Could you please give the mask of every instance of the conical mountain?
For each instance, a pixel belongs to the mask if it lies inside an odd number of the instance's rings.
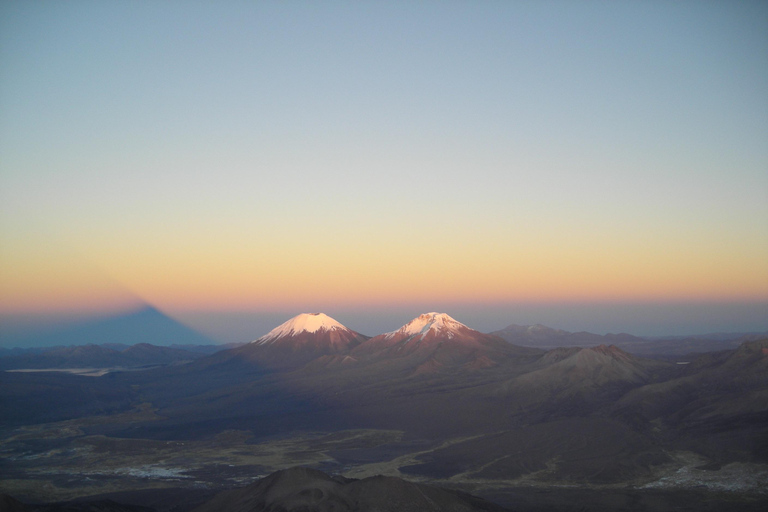
[[[472,343],[478,340],[490,338],[489,336],[474,330],[461,323],[444,313],[431,312],[420,315],[398,329],[372,338],[365,346],[372,348],[374,345],[380,348],[391,347],[412,347],[437,343],[449,340]]]
[[[516,395],[526,403],[571,400],[575,397],[586,400],[617,398],[629,389],[646,384],[652,381],[658,373],[666,371],[674,365],[667,362],[645,359],[631,355],[614,346],[600,346],[587,348],[565,347],[551,350],[542,357],[537,364],[543,366],[537,370],[526,373],[501,385],[502,393],[509,396]]]
[[[601,345],[596,347],[582,348],[560,348],[549,351],[541,360],[549,366],[541,370],[551,385],[553,380],[564,380],[564,387],[583,387],[588,385],[596,388],[610,384],[622,383],[635,385],[644,383],[648,381],[653,368],[662,363],[643,359],[632,355],[614,346]]]
[[[290,319],[263,336],[242,347],[229,351],[234,355],[239,356],[271,368],[288,368],[302,366],[313,360],[323,356],[344,354],[369,338],[346,327],[334,319],[322,313],[302,313]]]
[[[479,332],[473,330],[444,313],[431,312],[423,314],[415,318],[396,331],[385,334],[384,337],[390,340],[395,340],[416,339],[420,341],[429,341],[437,339],[474,339]]]
[[[342,352],[347,350],[351,345],[355,345],[364,339],[363,335],[349,329],[334,319],[322,313],[302,313],[290,319],[251,343],[264,346],[277,345],[310,345],[323,348],[333,352]]]
[[[511,356],[529,352],[536,349],[526,349],[512,345],[498,337],[474,330],[444,313],[430,312],[418,316],[397,330],[374,337],[352,350],[352,356],[363,359],[398,358],[408,358],[419,364],[419,372],[428,372],[439,371],[447,367],[470,366],[478,368],[496,365],[500,361]]]

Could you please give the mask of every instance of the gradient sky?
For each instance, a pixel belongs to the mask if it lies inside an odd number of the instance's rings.
[[[273,315],[321,310],[361,331],[376,334],[375,326],[441,308],[461,321],[474,317],[488,331],[516,322],[657,334],[691,331],[768,329],[768,3],[762,1],[280,2],[0,2],[0,316],[109,313],[147,303],[226,338],[226,315]],[[677,307],[682,317],[677,324],[670,315]],[[611,306],[623,313],[606,319]]]

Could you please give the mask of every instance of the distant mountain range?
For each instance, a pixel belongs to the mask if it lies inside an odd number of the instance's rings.
[[[587,332],[571,332],[555,329],[538,324],[532,326],[512,324],[505,328],[491,333],[517,345],[549,349],[561,347],[586,347],[602,345],[614,345],[634,354],[649,356],[666,355],[670,356],[700,353],[737,348],[743,342],[768,337],[768,332],[707,334],[694,336],[677,336],[648,338],[635,336],[625,333],[600,335]]]
[[[574,333],[548,327],[538,324],[532,326],[512,324],[505,328],[491,333],[504,339],[511,343],[526,346],[534,346],[542,348],[549,348],[579,346],[585,347],[605,344],[614,345],[638,343],[645,340],[625,333],[600,335],[584,332]]]
[[[183,446],[186,441],[213,440],[217,450],[226,449],[227,439],[245,436],[252,443],[322,432],[388,432],[379,443],[338,443],[332,434],[322,450],[322,468],[345,472],[357,461],[382,463],[397,475],[490,488],[496,486],[624,486],[668,485],[664,479],[703,471],[741,483],[742,476],[730,477],[736,469],[759,480],[768,464],[768,415],[768,339],[743,341],[735,348],[670,360],[645,358],[620,348],[658,342],[630,336],[564,332],[540,326],[512,326],[497,333],[480,333],[444,313],[432,312],[420,315],[394,331],[367,338],[321,313],[300,314],[246,345],[145,371],[116,373],[99,379],[47,373],[0,373],[0,430],[10,432],[22,425],[67,421],[68,437],[56,440],[57,451],[22,436],[5,446],[17,483],[27,469],[36,480],[49,462],[86,441],[119,448],[117,440],[132,439],[163,450],[182,451],[173,471],[183,471],[192,463]],[[219,498],[208,510],[239,510],[248,503],[273,503],[273,510],[297,510],[308,502],[336,503],[341,511],[353,497],[381,493],[425,495],[439,504],[442,494],[394,480],[348,481],[311,472],[282,474]],[[143,354],[160,354],[155,346],[136,346],[123,350],[140,362]],[[268,449],[269,457],[249,459],[249,464],[288,466]],[[81,351],[99,358],[110,348],[90,346]],[[546,349],[515,344],[501,336],[531,344],[562,346]],[[69,422],[90,417],[81,434]],[[309,447],[284,453],[291,461]],[[285,489],[285,502],[276,498],[275,489]],[[171,359],[180,353],[170,349],[161,353]],[[194,473],[195,482],[207,474],[197,469]],[[162,473],[162,460],[151,466]],[[29,455],[44,449],[44,458]]]
[[[175,348],[208,354],[227,348],[232,348],[238,344],[221,345],[152,307],[146,307],[132,313],[82,322],[49,332],[25,337],[3,333],[3,344],[25,348],[0,348],[0,358],[46,352],[60,348],[85,345],[97,345],[122,352],[131,346],[141,343]],[[503,329],[488,333],[515,345],[548,349],[560,347],[614,345],[637,355],[680,355],[736,348],[741,342],[768,337],[768,332],[738,333],[717,333],[688,336],[640,337],[625,333],[600,335],[587,332],[570,332],[541,325],[520,325],[512,324]],[[326,341],[315,340],[313,347],[320,348],[326,343],[336,347],[358,344],[370,337],[350,330],[322,313],[297,315],[256,341],[263,344],[293,332],[296,338],[303,331],[311,333],[316,331],[303,328],[309,326],[330,333]],[[295,338],[293,345],[298,352],[316,350]],[[274,345],[272,357],[276,365],[281,357]],[[422,325],[423,319],[408,328]],[[376,344],[381,345],[381,336],[377,336]]]
[[[84,368],[130,368],[161,365],[178,364],[191,361],[206,356],[203,352],[171,347],[158,346],[145,343],[139,343],[120,350],[100,345],[80,345],[65,347],[56,347],[46,351],[0,357],[0,369],[4,370],[13,369],[61,369]]]
[[[323,313],[299,314],[249,344],[216,345],[206,338],[153,308],[146,308],[134,313],[80,324],[46,336],[46,340],[59,342],[59,346],[5,349],[0,347],[0,369],[37,369],[137,367],[188,362],[226,349],[241,347],[235,353],[221,354],[219,358],[239,358],[257,362],[265,368],[290,368],[316,360],[315,366],[342,365],[361,360],[401,358],[409,353],[431,354],[421,371],[433,371],[450,361],[455,364],[460,358],[479,367],[495,364],[492,358],[510,350],[509,344],[547,350],[564,347],[614,346],[637,355],[674,357],[737,348],[742,342],[768,337],[768,333],[720,333],[693,337],[643,338],[624,333],[600,335],[587,332],[570,332],[538,324],[530,326],[512,324],[501,330],[485,334],[469,328],[444,313],[425,313],[395,331],[371,338],[349,329]],[[506,341],[507,345],[498,344],[500,340]]]

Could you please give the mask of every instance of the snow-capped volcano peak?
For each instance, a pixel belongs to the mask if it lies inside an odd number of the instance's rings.
[[[348,329],[337,321],[330,317],[322,313],[303,313],[294,317],[275,328],[252,343],[265,344],[280,338],[298,335],[302,333],[315,333],[319,331],[348,331]]]
[[[431,331],[445,336],[451,338],[453,334],[465,329],[470,329],[466,326],[444,313],[431,312],[420,315],[399,329],[386,334],[387,339],[397,336],[412,336],[421,335],[422,338]]]

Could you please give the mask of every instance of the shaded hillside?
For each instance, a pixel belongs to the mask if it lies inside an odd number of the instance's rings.
[[[602,345],[597,347],[583,348],[560,348],[549,351],[538,361],[541,367],[506,382],[500,387],[500,393],[510,399],[527,406],[549,402],[567,402],[564,406],[568,408],[579,402],[602,402],[618,398],[626,391],[669,375],[674,366],[668,363],[638,358],[614,346],[607,347]]]
[[[753,334],[721,334],[723,335],[678,337],[669,339],[650,339],[624,346],[625,349],[637,354],[650,356],[660,355],[681,356],[689,356],[710,352],[735,349],[745,342],[763,339],[767,335]]]
[[[502,512],[506,509],[487,501],[467,494],[426,485],[412,483],[399,478],[379,476],[358,480],[330,476],[320,471],[304,468],[294,468],[274,473],[245,488],[225,491],[209,502],[197,508],[193,512],[317,512],[323,511],[346,512],[481,512]]]
[[[709,356],[687,367],[633,356],[616,347],[564,348],[544,352],[531,349],[492,352],[494,364],[481,367],[467,365],[463,355],[427,372],[423,367],[439,360],[433,356],[463,341],[449,338],[422,341],[411,351],[414,337],[408,337],[354,358],[373,339],[357,346],[334,365],[327,364],[330,353],[297,370],[259,373],[257,366],[242,380],[170,401],[159,412],[173,428],[199,429],[188,418],[202,425],[241,426],[249,424],[265,434],[298,429],[334,430],[356,428],[395,429],[434,439],[476,435],[476,440],[437,452],[412,471],[423,475],[449,477],[458,473],[473,472],[486,479],[546,471],[542,481],[617,482],[647,477],[660,465],[671,462],[667,451],[684,449],[714,457],[718,450],[704,449],[706,429],[690,438],[683,432],[702,427],[701,420],[715,403],[734,410],[714,420],[732,460],[761,460],[757,443],[768,430],[768,422],[760,416],[768,388],[765,378],[762,345],[746,344],[738,350]],[[234,379],[249,363],[231,359],[194,376],[219,374]],[[476,339],[463,340],[472,351],[486,346]],[[560,462],[551,469],[547,462],[556,459]],[[163,421],[152,426],[162,430]]]
[[[530,483],[559,482],[605,484],[629,481],[651,475],[655,467],[671,461],[664,449],[650,437],[617,420],[600,417],[570,417],[535,424],[477,437],[436,450],[421,458],[423,462],[403,469],[409,474],[435,478],[449,478],[460,474],[468,478],[508,481],[527,478]]]
[[[640,387],[629,392],[613,406],[615,414],[660,427],[678,445],[700,452],[713,459],[724,463],[738,460],[768,462],[768,339],[743,343],[738,349],[702,355],[687,365],[682,365],[674,378]]]
[[[32,508],[17,500],[11,496],[4,493],[0,493],[0,511],[5,512],[33,512]]]
[[[130,409],[132,405],[137,403],[137,392],[125,383],[120,383],[108,376],[96,378],[73,375],[59,372],[21,373],[0,372],[0,426],[41,423],[95,415],[105,415]]]
[[[156,512],[152,508],[134,505],[121,504],[111,500],[79,500],[57,503],[28,505],[21,502],[6,494],[0,493],[0,512]]]

